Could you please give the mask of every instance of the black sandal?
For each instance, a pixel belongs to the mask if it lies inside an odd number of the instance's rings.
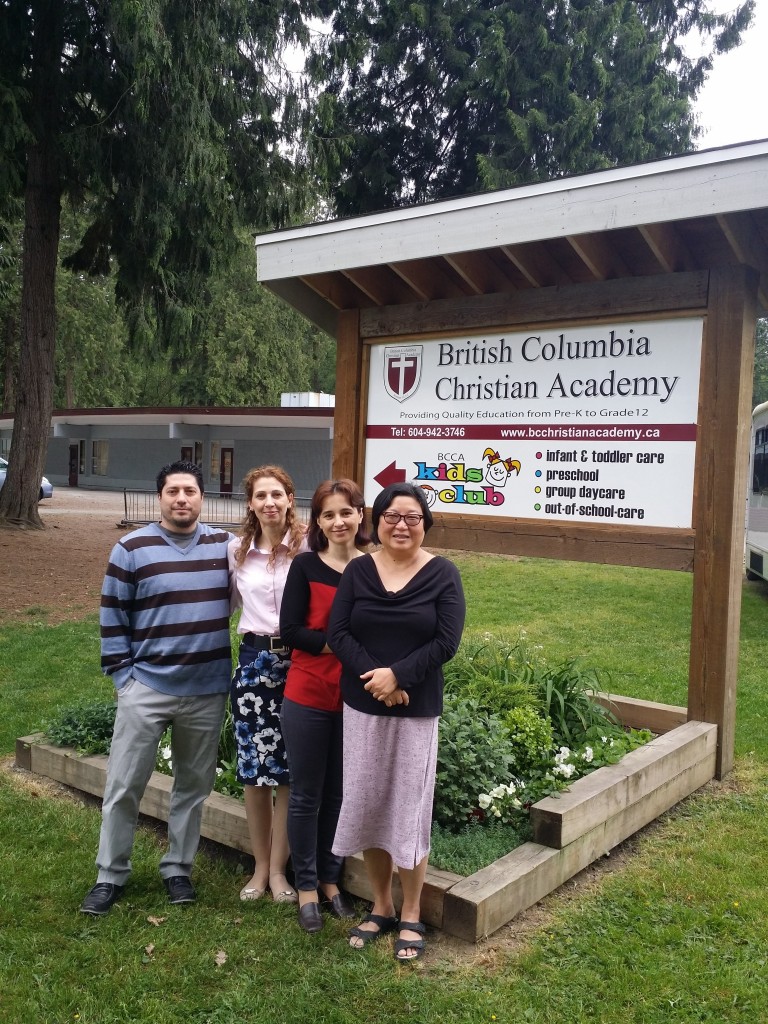
[[[394,956],[397,961],[406,963],[418,960],[423,956],[426,950],[426,942],[423,938],[415,940],[398,938],[394,944]],[[425,926],[420,922],[409,922],[400,920],[398,927],[399,931],[407,930],[415,932],[423,936],[426,932]],[[413,949],[417,952],[412,956],[399,956],[398,954],[408,949]]]
[[[398,919],[395,917],[387,917],[369,913],[363,919],[361,925],[370,921],[379,927],[377,931],[365,930],[358,926],[351,928],[348,933],[349,936],[359,938],[362,942],[362,946],[354,946],[350,943],[351,948],[356,949],[364,948],[368,944],[379,939],[382,936],[394,930],[398,927]]]

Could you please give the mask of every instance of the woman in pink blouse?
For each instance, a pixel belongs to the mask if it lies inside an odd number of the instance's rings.
[[[279,636],[280,604],[291,559],[306,546],[304,526],[296,520],[294,504],[295,487],[289,475],[279,466],[267,465],[252,469],[243,481],[248,509],[240,536],[231,543],[228,551],[234,598],[243,608],[237,631],[242,636],[238,664],[231,684],[231,702],[237,751],[237,778],[243,783],[246,814],[255,863],[253,876],[240,892],[240,900],[257,900],[269,888],[276,902],[297,902],[297,893],[285,878],[289,852],[286,823],[289,792],[288,768],[280,724],[280,714],[290,653]]]

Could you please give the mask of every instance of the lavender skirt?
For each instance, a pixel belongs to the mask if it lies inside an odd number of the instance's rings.
[[[343,711],[344,756],[343,771],[343,801],[332,851],[341,858],[374,848],[386,850],[399,868],[412,869],[429,853],[438,739],[438,718],[405,718],[363,714],[345,705]]]

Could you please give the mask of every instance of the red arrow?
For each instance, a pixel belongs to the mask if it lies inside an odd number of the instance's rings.
[[[394,483],[406,481],[406,471],[397,468],[395,460],[373,478],[382,488]]]

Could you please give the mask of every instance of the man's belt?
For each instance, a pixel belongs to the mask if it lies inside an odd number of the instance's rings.
[[[272,653],[280,655],[289,653],[289,649],[285,644],[281,636],[259,635],[247,631],[242,638],[242,642],[255,649],[268,651]]]

